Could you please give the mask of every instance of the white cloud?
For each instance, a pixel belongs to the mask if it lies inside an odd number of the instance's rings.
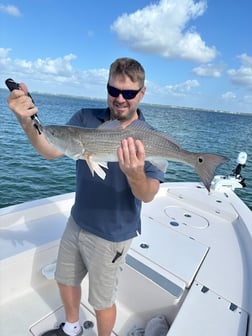
[[[196,80],[188,80],[184,82],[172,85],[173,84],[168,84],[164,86],[161,86],[147,80],[146,82],[147,90],[147,96],[151,96],[168,97],[168,96],[173,97],[185,97],[192,93],[193,89],[199,86],[200,85],[198,81]]]
[[[224,95],[223,93],[221,97],[225,100],[229,101],[231,100],[235,100],[236,98],[236,94],[230,91],[227,92],[224,93]]]
[[[227,72],[232,82],[237,85],[251,90],[252,88],[252,57],[247,55],[248,54],[242,54],[238,56],[238,58],[242,64],[239,69],[229,69]]]
[[[34,61],[29,61],[22,59],[11,59],[9,56],[11,49],[7,48],[0,48],[0,68],[2,72],[6,71],[11,72],[17,72],[21,74],[19,75],[31,73],[35,79],[36,77],[40,78],[44,74],[49,75],[47,76],[54,75],[63,75],[67,77],[73,70],[71,63],[76,57],[75,55],[71,54],[61,57],[53,59],[52,58],[38,59]]]
[[[0,12],[3,12],[8,14],[12,16],[21,16],[21,13],[17,7],[12,5],[5,5],[0,3]]]
[[[75,66],[74,62],[77,57],[71,53],[67,55],[55,58],[49,57],[32,60],[20,59],[15,59],[10,56],[11,52],[11,48],[0,48],[0,65],[1,81],[0,86],[4,87],[4,79],[11,77],[18,81],[26,83],[32,91],[47,92],[58,94],[70,94],[83,96],[106,98],[106,84],[108,76],[108,69],[103,68],[97,69],[81,69]],[[200,83],[194,79],[174,84],[168,83],[165,86],[156,82],[150,82],[147,78],[146,83],[147,89],[145,101],[151,103],[167,104],[185,106],[191,106],[211,108],[216,105],[215,100],[217,101],[216,97],[212,99],[210,106],[205,97],[199,90]],[[251,105],[252,97],[250,92],[244,97],[240,91],[235,93],[228,91],[222,95],[222,104],[217,109],[221,108],[232,111],[246,111],[251,113]],[[240,58],[243,60],[243,65],[247,67],[250,63],[251,58],[244,55]]]
[[[239,55],[238,57],[241,61],[245,67],[249,67],[252,68],[252,57],[247,55],[246,53]]]
[[[8,56],[8,55],[11,50],[10,48],[0,48],[0,70],[2,71],[7,67],[8,67],[11,62],[11,60]]]
[[[250,106],[250,110],[251,109],[252,103],[252,95],[248,95],[244,96],[244,102]]]
[[[6,58],[11,50],[10,48],[0,48],[0,58]]]
[[[41,72],[45,73],[49,75],[61,75],[66,76],[73,71],[73,68],[71,64],[71,61],[75,59],[77,57],[75,55],[71,54],[65,56],[53,59],[49,58],[43,59],[37,59],[31,66]]]
[[[200,62],[208,62],[214,59],[216,55],[216,51],[215,47],[208,47],[197,32],[193,26],[189,27],[190,21],[194,20],[205,12],[207,6],[205,1],[194,2],[194,0],[160,0],[158,4],[153,4],[146,7],[131,14],[124,14],[118,18],[110,28],[117,34],[119,40],[130,48],[137,51],[153,54],[157,54],[165,58],[190,60]]]
[[[209,63],[208,64],[199,66],[194,68],[193,69],[192,71],[197,75],[201,77],[213,77],[217,78],[221,77],[222,72],[224,68],[224,65],[222,64],[216,65]]]
[[[249,112],[251,115],[252,111],[251,107],[252,105],[252,95],[244,95],[239,92],[226,91],[221,97],[223,102],[223,109],[225,109],[225,105],[226,106],[228,110],[236,112]]]
[[[188,80],[184,82],[174,85],[169,85],[165,86],[164,90],[165,90],[169,93],[175,96],[185,96],[189,94],[194,88],[199,86],[199,82],[196,80]]]
[[[75,68],[72,63],[77,57],[73,54],[69,54],[62,57],[39,59],[32,61],[21,59],[11,59],[9,56],[11,49],[0,48],[0,70],[2,75],[6,75],[8,77],[18,74],[19,79],[23,81],[30,79],[37,81],[39,81],[41,86],[45,83],[57,84],[68,83],[69,86],[97,86],[101,84],[104,86],[107,80],[108,74],[108,70],[104,69],[92,69],[83,71]]]

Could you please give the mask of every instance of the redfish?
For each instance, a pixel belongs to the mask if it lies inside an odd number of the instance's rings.
[[[105,179],[106,175],[104,168],[107,168],[107,162],[114,162],[118,161],[117,150],[123,139],[131,137],[142,141],[145,149],[146,161],[149,161],[160,169],[165,172],[167,167],[167,161],[181,162],[193,167],[199,176],[208,191],[210,191],[210,186],[216,170],[218,166],[230,160],[224,156],[218,154],[204,153],[195,153],[183,149],[170,137],[166,133],[155,130],[148,123],[138,120],[133,122],[125,128],[121,128],[119,121],[115,120],[106,122],[99,127],[94,129],[71,126],[67,126],[53,125],[43,126],[43,131],[48,141],[60,151],[74,160],[85,159],[92,174],[96,173],[100,178]]]

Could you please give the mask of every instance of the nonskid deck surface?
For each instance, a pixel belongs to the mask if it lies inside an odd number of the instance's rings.
[[[53,328],[58,328],[59,324],[63,321],[65,320],[65,318],[64,309],[62,305],[47,315],[30,327],[30,331],[31,335],[35,336],[39,336],[42,333],[49,330]],[[80,308],[80,322],[84,330],[84,335],[87,336],[96,336],[97,334],[96,320],[94,315],[90,310],[89,312],[88,308],[81,303]],[[117,334],[113,333],[112,335],[114,336]]]
[[[0,326],[1,334],[26,335],[33,335],[38,336],[45,331],[55,327],[65,320],[64,312],[57,287],[54,280],[49,280],[45,278],[43,270],[54,264],[57,257],[58,246],[72,202],[72,196],[58,199],[54,197],[55,205],[50,198],[49,203],[32,202],[27,206],[15,206],[15,212],[5,210],[1,215],[1,224],[0,235],[1,243],[4,248],[0,251],[1,256],[0,309],[1,322]],[[144,328],[149,319],[157,314],[167,312],[166,308],[172,295],[153,281],[126,264],[122,274],[117,304],[118,316],[115,327],[114,335],[126,336],[133,328]],[[97,335],[94,312],[87,301],[88,293],[88,279],[83,282],[83,297],[81,313],[82,324],[85,323],[85,335]],[[142,294],[138,289],[146,287],[151,295]],[[178,301],[177,296],[174,301]],[[135,286],[137,283],[137,291]]]
[[[38,336],[50,329],[58,327],[65,319],[64,310],[59,295],[57,286],[54,280],[42,280],[43,284],[42,286],[26,288],[23,292],[19,292],[16,296],[0,305],[0,309],[1,323],[0,327],[1,335],[32,336]],[[153,283],[148,280],[146,284],[152,293],[149,297],[143,297],[140,291],[137,296],[135,292],[119,293],[119,299],[117,303],[117,313],[118,317],[116,323],[113,333],[114,336],[128,336],[130,332],[136,329],[143,329],[151,318],[159,314],[166,314],[172,308],[166,307],[168,302],[166,299],[171,297]],[[82,283],[82,298],[80,314],[80,320],[84,330],[84,335],[91,336],[97,336],[96,319],[92,308],[87,301],[88,292],[88,278]],[[139,274],[134,278],[134,270],[130,269],[131,275],[130,279],[133,283],[138,284],[142,281],[141,286],[145,286],[146,279]],[[152,294],[156,297],[157,302],[153,301]],[[134,305],[134,300],[138,301],[137,305]],[[125,302],[120,302],[121,298]],[[126,282],[122,285],[124,288]],[[131,310],[132,306],[134,310]]]
[[[218,306],[222,308],[215,318],[221,323],[221,316],[230,316],[230,309],[235,307],[236,317],[232,322],[237,326],[242,325],[241,330],[246,330],[248,314],[251,310],[251,300],[247,294],[250,289],[251,257],[246,247],[251,246],[251,229],[245,225],[252,219],[250,213],[232,192],[208,192],[196,183],[168,183],[162,185],[158,194],[154,201],[143,205],[142,218],[142,235],[135,238],[126,259],[127,263],[122,271],[118,295],[118,316],[113,335],[128,336],[130,329],[144,328],[150,319],[159,314],[164,314],[171,325],[170,335],[182,336],[180,316],[187,316],[190,312],[190,302],[215,302],[202,294],[201,288],[206,288],[213,298],[222,298],[225,304]],[[0,243],[4,248],[0,250],[0,328],[1,334],[24,335],[38,336],[44,331],[54,327],[64,321],[64,313],[55,281],[46,279],[41,271],[45,266],[54,264],[57,257],[58,244],[73,202],[74,194],[67,194],[0,210]],[[87,301],[88,279],[83,282],[83,297],[81,313],[82,323],[86,322],[84,335],[97,335],[94,313]],[[217,305],[209,310],[215,311]],[[193,331],[193,323],[193,319],[190,324]],[[182,304],[181,315],[178,313]],[[197,316],[197,307],[194,311]]]
[[[1,335],[7,335],[24,336],[28,335],[39,336],[44,332],[53,328],[58,327],[59,324],[65,320],[64,310],[58,294],[58,291],[56,285],[52,283],[47,285],[42,288],[25,293],[20,297],[15,299],[0,306],[1,325],[0,326]],[[80,320],[85,327],[85,335],[90,336],[97,335],[96,323],[94,314],[82,303],[80,313]]]

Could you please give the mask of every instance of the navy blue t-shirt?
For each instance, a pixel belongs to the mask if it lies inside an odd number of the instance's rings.
[[[76,223],[85,230],[107,240],[117,242],[126,240],[135,237],[137,233],[141,233],[141,222],[140,217],[141,205],[141,201],[135,198],[130,189],[127,179],[121,170],[118,162],[109,162],[106,170],[106,176],[103,181],[97,174],[92,175],[85,160],[76,160],[76,193],[75,202],[72,208],[71,213]],[[83,109],[74,114],[67,124],[70,125],[91,128],[96,128],[110,118],[110,112],[108,108],[106,109]],[[148,177],[154,178],[163,181],[165,174],[148,162],[145,162],[145,172]],[[138,109],[139,119],[144,120],[142,113]]]

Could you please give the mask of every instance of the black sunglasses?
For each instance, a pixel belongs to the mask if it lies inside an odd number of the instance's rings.
[[[141,88],[137,90],[120,90],[114,87],[107,84],[107,90],[110,96],[117,98],[121,93],[123,97],[123,98],[127,100],[134,99],[138,93],[143,89]]]

